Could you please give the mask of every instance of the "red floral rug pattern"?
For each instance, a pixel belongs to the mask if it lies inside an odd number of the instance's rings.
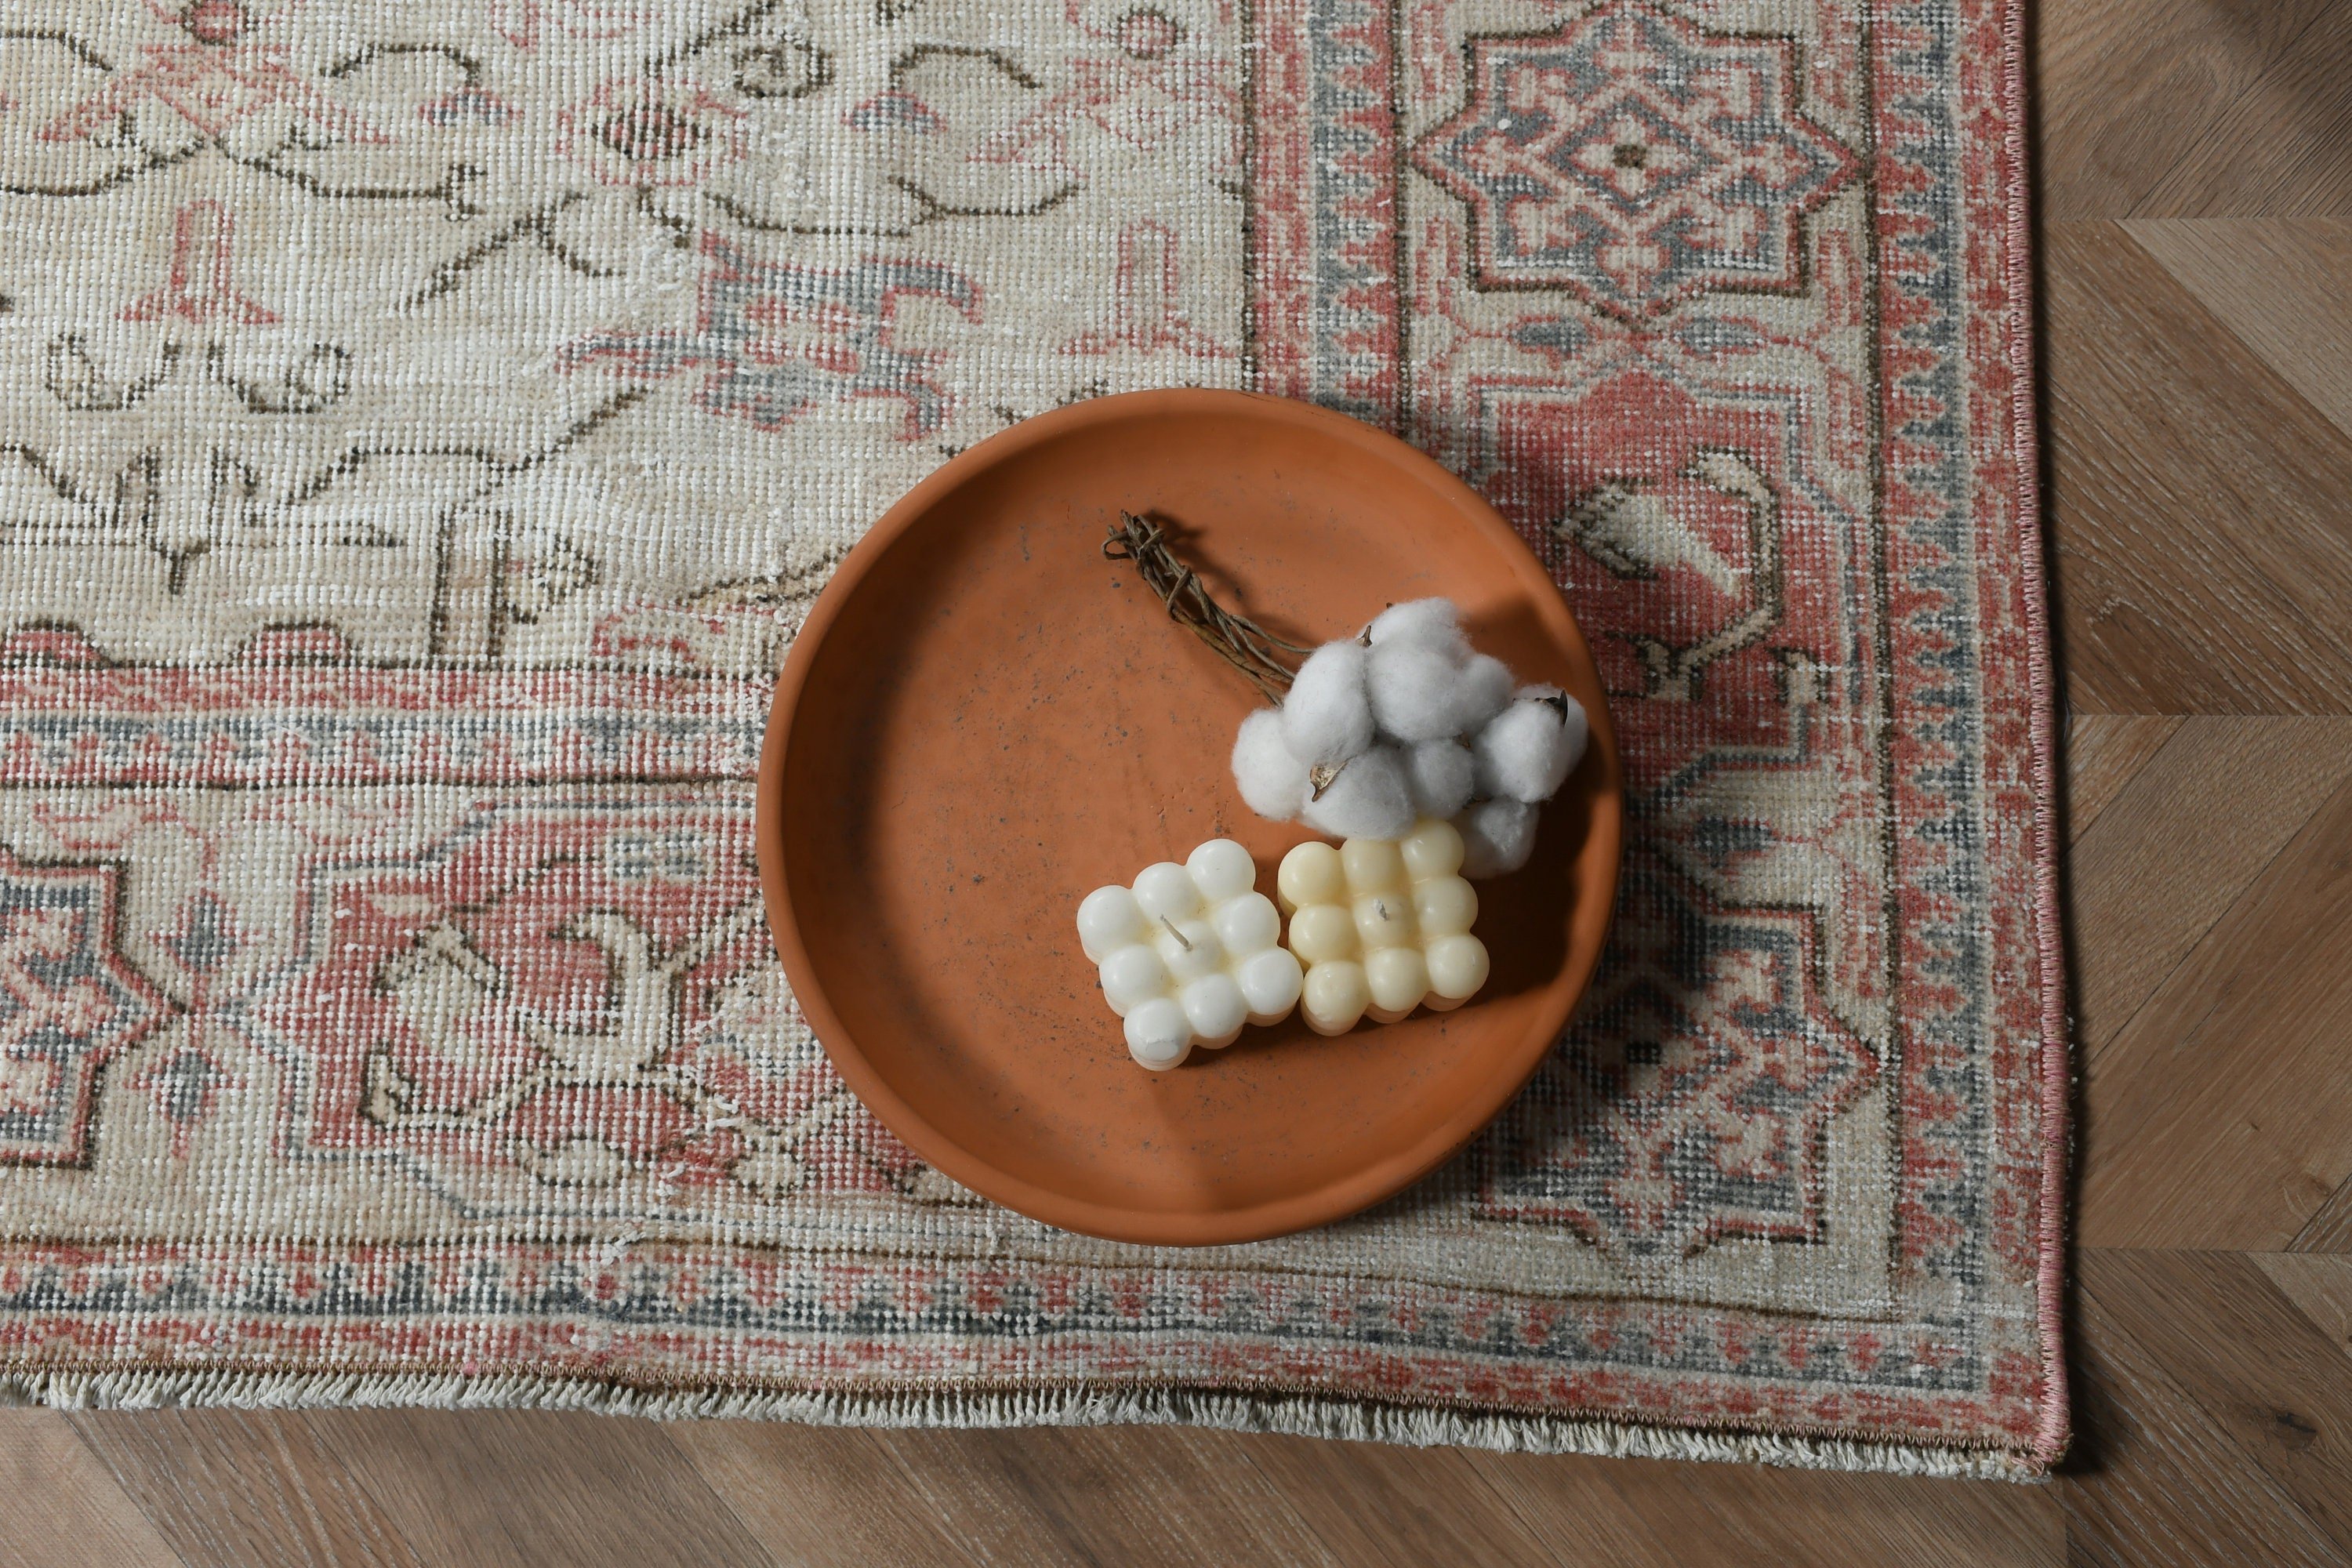
[[[551,1403],[899,1421],[1176,1419],[1349,1435],[1993,1474],[2046,1468],[2067,1430],[2057,1339],[2065,1056],[2051,875],[2049,699],[2033,466],[2016,0],[1067,0],[1011,15],[965,0],[469,1],[420,9],[358,0],[48,1],[0,45],[0,1371],[27,1397]],[[1174,384],[1261,386],[1391,426],[1480,486],[1547,563],[1595,642],[1625,750],[1632,830],[1615,942],[1585,1010],[1529,1090],[1464,1158],[1375,1214],[1304,1237],[1211,1253],[1144,1252],[1062,1235],[986,1206],[913,1160],[833,1078],[769,952],[750,857],[751,787],[769,679],[830,566],[879,510],[942,459],[1029,414],[1102,393]]]

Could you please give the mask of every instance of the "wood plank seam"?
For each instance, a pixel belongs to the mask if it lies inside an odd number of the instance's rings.
[[[2242,1454],[2233,1436],[2213,1420],[2202,1405],[2159,1366],[2148,1350],[2103,1307],[2078,1273],[2077,1283],[2085,1319],[2095,1316],[2105,1320],[2097,1333],[2102,1345],[2125,1350],[2147,1364],[2132,1375],[2168,1403],[2175,1402],[2202,1416],[2217,1439]],[[2242,1477],[2267,1508],[2303,1528],[2311,1542],[2333,1544],[2331,1540],[2277,1484],[2249,1460]],[[2068,1498],[2070,1561],[2086,1560],[2074,1535],[2086,1504],[2099,1496],[2098,1478],[2110,1473],[2096,1436],[2072,1468],[2072,1475],[2090,1487],[2090,1495]],[[2180,1551],[2164,1561],[2184,1563],[2212,1562],[2174,1529],[2160,1509],[2137,1510],[2133,1522],[2162,1531]],[[2180,1448],[2177,1434],[2169,1434],[2161,1410],[2136,1411],[2145,1438]],[[2217,1500],[2189,1498],[2171,1500],[2193,1513],[2214,1519],[2227,1530],[2233,1527],[2209,1505]],[[2117,1399],[2116,1391],[2098,1382],[2084,1404],[2105,1405]],[[2143,1568],[2143,1559],[2099,1559],[2127,1563],[2127,1568]],[[2126,1475],[2122,1483],[2137,1488],[2137,1479]]]
[[[160,1516],[142,1498],[142,1491],[114,1460],[106,1448],[92,1441],[73,1413],[61,1413],[78,1442],[108,1473],[131,1504],[150,1524],[173,1555],[190,1568],[202,1568],[192,1563],[173,1538],[168,1519]]]
[[[2177,960],[2150,985],[2128,1015],[2086,1052],[2082,1067],[2085,1071],[2097,1063],[2168,985],[2175,974],[2199,954],[2207,941],[2245,904],[2311,823],[2331,811],[2338,802],[2352,795],[2352,777],[2348,777],[2326,795],[2283,840],[2280,846],[2245,881],[2235,898],[2200,930],[2195,939],[2187,944]],[[2192,1032],[2221,1000],[2217,995],[2189,1026]],[[2176,742],[2168,741],[2158,755]],[[2070,895],[2069,925],[2073,924]]]
[[[2333,1243],[2352,1236],[2352,1177],[2348,1177],[2327,1196],[2300,1227],[2283,1250],[2295,1254],[2335,1254],[2340,1249]]]
[[[2316,423],[2351,437],[2336,414],[2316,401],[2303,386],[2284,374],[2272,360],[2265,349],[2221,315],[2194,287],[2174,271],[2163,256],[2150,247],[2132,226],[2136,223],[2215,221],[2176,218],[2127,218],[2110,220],[2114,228],[2143,257],[2150,262],[2194,305],[2219,336],[2254,363],[2275,384],[2269,388],[2272,395],[2290,400]],[[2352,647],[2352,643],[2339,642],[2338,647]]]
[[[2238,92],[2219,107],[2208,107],[2207,126],[2229,124],[2282,68],[2296,61],[2305,38],[2330,19],[2326,5],[2315,6],[2310,18],[2292,37],[2275,47],[2261,66]],[[2143,208],[2165,192],[2173,176],[2180,172],[2202,148],[2200,142],[2190,142],[2152,180],[2146,184],[2131,207],[2119,216],[2123,221],[2144,216],[2181,216],[2149,213]],[[2227,6],[2211,6],[2205,9],[2221,13],[2227,26],[2229,11]]]

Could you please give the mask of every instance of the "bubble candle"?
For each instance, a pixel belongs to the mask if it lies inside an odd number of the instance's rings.
[[[1103,993],[1113,1012],[1122,1018],[1130,1056],[1147,1068],[1165,1072],[1183,1063],[1195,1044],[1217,1049],[1232,1043],[1244,1024],[1271,1025],[1288,1016],[1301,995],[1302,973],[1298,959],[1278,945],[1282,921],[1272,900],[1255,890],[1255,864],[1246,848],[1232,840],[1215,839],[1198,846],[1182,865],[1164,861],[1144,868],[1130,887],[1108,886],[1096,889],[1079,904],[1077,925],[1082,949],[1097,965]]]
[[[1459,874],[1465,850],[1461,834],[1445,820],[1424,819],[1401,840],[1350,838],[1339,847],[1312,841],[1294,847],[1278,868],[1277,889],[1290,914],[1290,949],[1305,968],[1301,1008],[1308,1025],[1322,1035],[1344,1034],[1366,1016],[1382,1023],[1398,1021],[1421,1005],[1441,1012],[1459,1005],[1485,984],[1490,968],[1486,946],[1469,931],[1478,910],[1475,890]]]

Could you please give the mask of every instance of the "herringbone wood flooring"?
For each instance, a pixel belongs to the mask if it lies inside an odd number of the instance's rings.
[[[2047,407],[2068,710],[2072,934],[2084,1091],[2074,1339],[2081,1436],[2064,1476],[2048,1488],[1404,1449],[1161,1429],[893,1434],[530,1414],[7,1414],[0,1416],[0,1561],[27,1564],[667,1563],[2352,1563],[2352,5],[2339,0],[2046,0],[2038,27]]]

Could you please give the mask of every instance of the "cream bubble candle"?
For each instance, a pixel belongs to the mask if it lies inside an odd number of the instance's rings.
[[[1279,945],[1282,921],[1272,900],[1255,890],[1255,865],[1248,851],[1234,840],[1215,839],[1198,846],[1181,865],[1165,861],[1145,868],[1131,885],[1097,888],[1080,903],[1076,923],[1083,951],[1097,964],[1105,999],[1121,1019],[1129,1053],[1139,1065],[1163,1072],[1182,1064],[1196,1044],[1215,1049],[1233,1043],[1244,1024],[1271,1025],[1288,1016],[1302,994],[1300,962]]]
[[[1487,950],[1470,931],[1477,911],[1476,891],[1459,875],[1465,849],[1460,833],[1444,820],[1424,819],[1401,840],[1352,838],[1338,847],[1318,841],[1294,847],[1278,868],[1277,890],[1290,915],[1290,948],[1305,969],[1300,1006],[1309,1026],[1324,1035],[1344,1034],[1366,1016],[1382,1023],[1397,1021],[1423,1005],[1441,1012],[1458,1005],[1482,987],[1490,971]]]

